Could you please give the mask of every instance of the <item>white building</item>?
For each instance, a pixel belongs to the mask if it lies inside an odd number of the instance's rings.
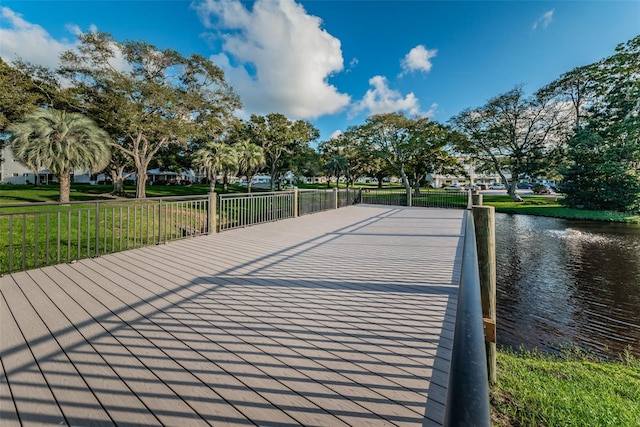
[[[0,184],[35,184],[35,179],[34,172],[27,168],[14,158],[12,151],[7,145],[2,150],[2,161],[0,164]],[[92,183],[98,180],[104,180],[104,175],[91,174],[87,171],[77,170],[72,175],[72,182],[79,183]],[[39,183],[44,184],[58,183],[57,178],[47,169],[42,168],[38,173]]]

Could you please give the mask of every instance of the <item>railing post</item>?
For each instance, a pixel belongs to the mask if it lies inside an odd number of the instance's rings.
[[[334,203],[333,204],[333,209],[338,209],[338,189],[336,186],[333,190]]]
[[[483,319],[485,334],[485,345],[487,360],[488,378],[490,384],[496,384],[496,269],[495,246],[495,208],[491,206],[478,206],[474,205],[473,210],[478,258]]]
[[[474,190],[472,194],[472,204],[475,206],[482,206],[483,204],[483,196],[478,190]]]
[[[412,191],[410,190],[406,192],[407,200],[407,206],[410,207],[412,206]]]
[[[208,201],[207,220],[208,234],[216,233],[216,229],[217,225],[216,223],[217,193],[211,191],[208,195]]]
[[[293,214],[294,218],[298,218],[299,214],[299,192],[298,188],[294,188],[293,195]]]

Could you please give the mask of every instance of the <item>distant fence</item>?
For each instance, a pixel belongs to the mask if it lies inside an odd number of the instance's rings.
[[[370,204],[398,205],[405,206],[432,207],[454,209],[465,209],[467,205],[468,195],[468,191],[455,191],[423,189],[416,191],[413,190],[408,194],[404,188],[396,189],[370,189],[362,190],[360,199],[361,203]]]
[[[341,208],[358,203],[449,208],[465,207],[466,192],[451,192],[428,190],[408,196],[404,189],[335,189],[302,190],[259,193],[165,197],[157,198],[59,203],[38,203],[7,205],[0,206],[0,274],[71,261],[184,238],[300,216],[322,211]]]
[[[294,201],[295,195],[292,191],[269,193],[225,194],[218,197],[218,230],[221,231],[294,217],[295,213]]]
[[[305,190],[259,193],[214,195],[59,203],[38,203],[7,205],[0,206],[0,274],[57,264],[170,241],[309,214],[325,210],[348,206],[358,202],[359,190],[328,190]]]

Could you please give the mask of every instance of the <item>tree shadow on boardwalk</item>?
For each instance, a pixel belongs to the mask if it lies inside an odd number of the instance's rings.
[[[436,421],[447,376],[457,290],[453,260],[457,257],[459,234],[423,229],[410,233],[383,231],[384,220],[398,220],[398,212],[388,208],[378,216],[326,231],[319,230],[313,238],[274,240],[284,223],[275,226],[274,234],[251,237],[244,229],[234,241],[232,234],[196,239],[12,275],[0,281],[3,301],[1,360],[4,372],[0,402],[2,420],[10,420],[19,413],[20,421],[78,425],[188,425],[228,423],[238,425],[378,425],[423,424],[423,416]],[[445,251],[442,244],[426,243],[427,235],[456,241]],[[272,249],[258,256],[255,240],[268,239]],[[432,250],[441,255],[431,263],[438,269],[425,269],[424,257]]]

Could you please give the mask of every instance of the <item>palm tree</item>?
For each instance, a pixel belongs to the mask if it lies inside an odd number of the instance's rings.
[[[199,167],[200,171],[205,173],[210,183],[210,193],[215,192],[215,184],[218,171],[229,170],[237,164],[236,152],[232,147],[226,144],[212,141],[209,141],[194,153],[193,159],[193,163]]]
[[[260,167],[264,166],[266,161],[263,148],[246,140],[244,140],[237,143],[235,147],[238,158],[239,175],[245,175],[247,180],[247,188],[249,193],[251,193],[251,181]]]
[[[60,191],[59,200],[63,202],[69,202],[71,172],[77,169],[89,169],[90,173],[96,173],[104,169],[109,163],[111,156],[110,137],[93,120],[81,114],[52,109],[38,111],[29,115],[21,122],[15,123],[7,128],[10,135],[9,143],[16,159],[32,170],[48,169],[58,178]]]

